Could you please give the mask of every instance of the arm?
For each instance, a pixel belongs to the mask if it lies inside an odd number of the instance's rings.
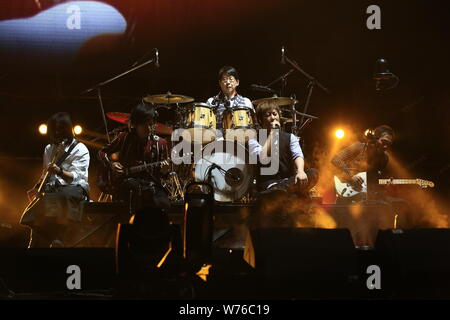
[[[88,170],[90,158],[89,152],[84,144],[79,143],[74,149],[69,156],[66,161],[69,161],[69,166],[66,170],[54,164],[49,167],[49,171],[55,174],[64,180],[67,184],[78,184],[82,181],[87,181],[88,174]]]
[[[62,179],[68,183],[72,183],[74,179],[75,176],[73,172],[67,170],[63,170],[62,168],[57,166],[56,164],[52,164],[49,168],[48,171],[57,175],[62,178]]]
[[[83,181],[87,183],[88,177],[88,171],[89,167],[90,157],[89,151],[85,145],[80,143],[77,147],[75,152],[72,158],[71,164],[68,170],[62,170],[60,176],[67,182],[75,184],[79,184]]]
[[[332,158],[331,162],[338,170],[344,174],[346,178],[350,178],[354,175],[352,173],[352,169],[347,165],[352,161],[363,151],[364,145],[363,143],[356,143],[344,149],[338,153]]]
[[[254,138],[250,138],[248,142],[250,159],[256,159],[260,156],[262,147],[259,143],[256,138],[252,137]],[[252,160],[254,161],[256,160]]]
[[[260,150],[260,156],[265,157],[270,157],[271,155],[271,149],[273,137],[273,130],[271,130],[265,142]]]
[[[159,148],[160,148],[159,161],[165,161],[161,166],[161,174],[165,179],[170,171],[170,167],[169,162],[170,161],[168,144],[166,140],[162,138],[160,138],[158,142]]]
[[[297,172],[295,178],[295,182],[302,182],[307,180],[307,176],[305,172],[304,171],[304,156],[299,143],[298,138],[291,134],[290,139],[290,148]]]
[[[114,171],[121,172],[123,171],[123,167],[119,162],[110,160],[110,156],[114,153],[120,151],[121,146],[127,134],[127,132],[122,132],[110,143],[103,147],[98,153],[98,157],[105,167],[111,167]]]
[[[120,151],[120,148],[127,134],[127,132],[121,132],[112,142],[106,145],[102,148],[99,150],[98,155],[99,158],[105,166],[109,166],[111,163],[111,161],[109,157],[114,153]]]

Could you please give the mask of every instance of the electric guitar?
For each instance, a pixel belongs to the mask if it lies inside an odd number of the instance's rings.
[[[23,217],[29,210],[30,210],[43,198],[45,194],[44,187],[48,182],[49,178],[50,180],[51,175],[48,170],[47,168],[43,177],[41,181],[36,184],[38,186],[36,191],[36,195],[32,198],[30,202],[24,210],[22,214]],[[63,156],[64,152],[65,145],[65,141],[62,142],[56,146],[55,152],[51,162],[49,163],[49,167],[53,164],[55,164],[59,158]]]
[[[124,168],[122,173],[117,173],[113,172],[111,168],[103,166],[98,175],[97,176],[97,184],[99,188],[103,193],[110,194],[114,194],[120,182],[126,178],[145,171],[149,171],[164,164],[168,164],[173,161],[169,158],[168,159],[160,161],[148,163],[144,163],[126,168]],[[184,161],[184,159],[190,159],[192,153],[189,153],[184,155],[181,159]]]
[[[348,198],[359,196],[367,194],[367,172],[361,172],[355,175],[359,177],[364,181],[359,189],[353,184],[347,181],[342,181],[336,176],[334,176],[335,188],[337,195],[341,197]],[[418,185],[422,188],[433,188],[434,184],[433,182],[421,179],[379,179],[377,184],[384,185]]]

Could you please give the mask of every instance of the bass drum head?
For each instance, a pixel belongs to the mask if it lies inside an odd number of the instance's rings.
[[[253,166],[248,163],[248,152],[244,146],[233,141],[219,140],[206,145],[203,149],[203,157],[196,163],[194,171],[196,181],[209,182],[214,189],[214,199],[219,202],[230,202],[237,201],[243,197],[248,190],[253,178]]]

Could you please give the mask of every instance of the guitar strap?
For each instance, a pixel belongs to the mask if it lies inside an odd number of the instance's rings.
[[[70,154],[75,147],[79,142],[75,139],[74,139],[72,143],[68,149],[61,157],[56,163],[56,164],[59,168],[61,165]]]

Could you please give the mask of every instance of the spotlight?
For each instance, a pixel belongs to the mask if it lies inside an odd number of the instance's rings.
[[[38,127],[40,128],[38,129],[40,134],[42,135],[46,135],[47,133],[47,126],[46,124],[42,124]]]
[[[75,125],[73,129],[75,134],[75,135],[79,135],[81,134],[83,130],[81,126],[80,125],[76,125],[76,127]]]
[[[338,129],[337,131],[336,129],[335,135],[337,139],[341,139],[344,138],[345,134],[344,130],[340,129]]]

